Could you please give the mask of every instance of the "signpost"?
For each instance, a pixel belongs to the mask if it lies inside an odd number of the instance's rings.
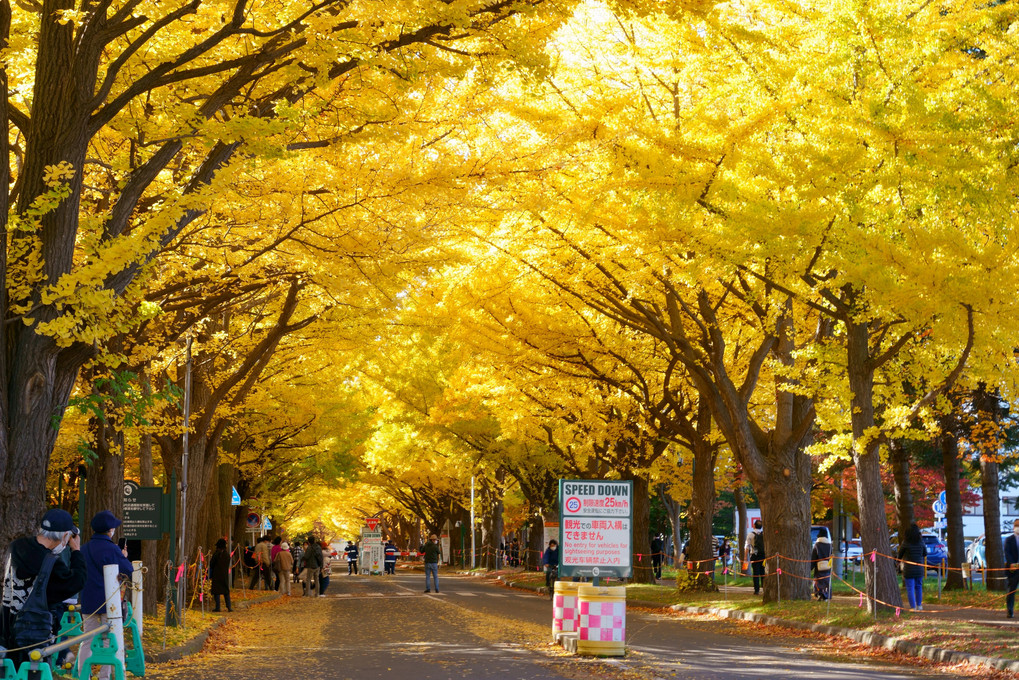
[[[236,516],[235,512],[231,509],[230,518],[231,522],[228,522],[228,547],[227,551],[232,564],[235,547],[232,538],[232,531]],[[236,487],[232,486],[231,502],[230,504],[232,508],[241,505],[241,498]],[[230,566],[229,573],[229,586],[232,588],[234,584],[234,568]]]
[[[131,540],[158,540],[162,538],[163,530],[162,513],[163,489],[159,487],[141,487],[137,482],[126,480],[124,485],[123,520],[122,529],[124,538]]]
[[[361,544],[359,569],[362,573],[381,574],[383,570],[384,554],[381,531],[378,530],[379,518],[366,518],[367,526],[361,529]]]
[[[947,524],[945,518],[947,509],[946,496],[946,491],[942,491],[939,495],[938,499],[931,505],[935,516],[934,527],[937,530],[939,539],[942,538],[942,529],[946,528]]]
[[[560,480],[560,577],[584,576],[593,578],[596,586],[601,577],[628,578],[632,576],[632,558],[633,481],[605,480]]]

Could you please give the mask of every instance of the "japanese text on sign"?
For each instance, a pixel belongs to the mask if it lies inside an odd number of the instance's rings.
[[[631,514],[630,492],[631,485],[622,483],[599,483],[565,482],[563,486],[563,507],[565,515],[604,516],[627,516]]]
[[[566,519],[562,528],[563,542],[562,552],[564,565],[572,566],[576,565],[611,566],[626,567],[630,566],[630,518],[617,520]]]
[[[560,534],[560,574],[564,576],[627,577],[632,576],[632,482],[604,480],[560,480],[561,513]]]

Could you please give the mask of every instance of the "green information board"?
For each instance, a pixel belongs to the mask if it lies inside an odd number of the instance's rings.
[[[164,532],[164,520],[162,516],[163,492],[162,487],[142,487],[135,481],[125,481],[124,486],[123,522],[122,526],[123,536],[128,539],[141,540],[159,540]]]

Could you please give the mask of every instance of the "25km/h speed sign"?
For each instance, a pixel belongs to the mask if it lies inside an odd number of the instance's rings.
[[[560,480],[560,575],[568,577],[575,576],[629,578],[632,574],[632,540],[633,488],[632,481],[602,480]]]

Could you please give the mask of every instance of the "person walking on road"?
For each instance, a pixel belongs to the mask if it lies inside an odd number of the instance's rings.
[[[723,537],[718,546],[718,557],[721,563],[723,570],[730,565],[729,564],[732,550],[727,538]]]
[[[83,633],[89,632],[106,623],[106,595],[104,569],[105,565],[117,565],[120,575],[130,577],[133,572],[133,566],[119,546],[111,538],[122,522],[111,511],[104,510],[97,513],[91,521],[91,528],[95,533],[82,550],[87,572],[86,580],[81,592],[82,615],[84,618]],[[92,655],[91,642],[80,644],[78,656],[79,677],[86,660]],[[99,680],[108,680],[112,669],[110,666],[101,666],[99,672]]]
[[[542,563],[544,567],[546,587],[551,595],[552,584],[557,580],[559,563],[559,552],[557,540],[553,539],[549,541],[547,549],[542,554]]]
[[[253,553],[253,557],[256,564],[252,571],[251,580],[249,584],[249,589],[254,590],[261,580],[264,590],[271,590],[271,554],[270,539],[267,535],[263,535],[258,540]]]
[[[753,525],[753,529],[748,536],[745,548],[745,553],[750,564],[755,595],[759,595],[764,580],[765,570],[764,566],[765,550],[763,532],[763,525],[761,519],[756,519]]]
[[[277,563],[276,558],[281,549],[282,541],[282,536],[276,536],[272,541],[270,552],[270,570],[272,574],[272,589],[275,591],[279,591],[280,587],[281,577],[277,569]]]
[[[217,612],[221,611],[220,599],[223,595],[227,611],[232,613],[232,606],[230,596],[229,578],[230,566],[230,555],[227,549],[226,539],[220,538],[216,542],[215,550],[209,561],[208,569],[211,592],[213,596],[215,606],[212,611]]]
[[[814,573],[815,595],[821,600],[830,600],[830,590],[832,563],[832,547],[827,528],[821,527],[812,549],[811,556],[811,563]]]
[[[1006,600],[1007,618],[1013,618],[1014,614],[1014,606],[1016,591],[1019,586],[1019,518],[1013,522],[1013,533],[1004,540],[1004,556],[1005,562],[1008,568],[1007,579],[1008,594]]]
[[[395,567],[399,551],[392,539],[388,539],[384,549],[384,570],[385,574],[395,575]]]
[[[358,572],[358,564],[359,552],[358,548],[355,544],[348,540],[344,550],[348,566],[348,575],[356,575]]]
[[[657,579],[662,579],[662,566],[664,547],[664,538],[663,534],[659,533],[652,540],[650,545],[651,551],[651,557],[653,573]]]
[[[316,597],[319,593],[319,583],[320,575],[323,565],[323,557],[322,550],[314,536],[309,536],[306,542],[304,556],[304,563],[307,574],[307,587],[305,591],[305,596]]]
[[[898,551],[898,559],[903,560],[902,567],[903,577],[910,607],[916,610],[922,610],[922,587],[925,574],[925,559],[927,552],[918,524],[912,523],[905,533],[905,539]]]
[[[424,548],[425,583],[426,587],[424,593],[432,592],[429,586],[429,575],[431,575],[434,588],[434,592],[439,593],[438,580],[438,569],[441,556],[441,549],[437,537],[434,533],[429,536],[429,540],[425,543]]]
[[[279,592],[283,595],[290,596],[292,591],[292,587],[294,559],[287,542],[282,542],[279,551],[276,556],[274,565],[279,573],[280,579],[280,585]]]
[[[319,544],[322,551],[322,557],[323,565],[321,569],[319,585],[319,595],[323,597],[330,583],[331,573],[331,564],[332,560],[328,546],[324,541]]]

